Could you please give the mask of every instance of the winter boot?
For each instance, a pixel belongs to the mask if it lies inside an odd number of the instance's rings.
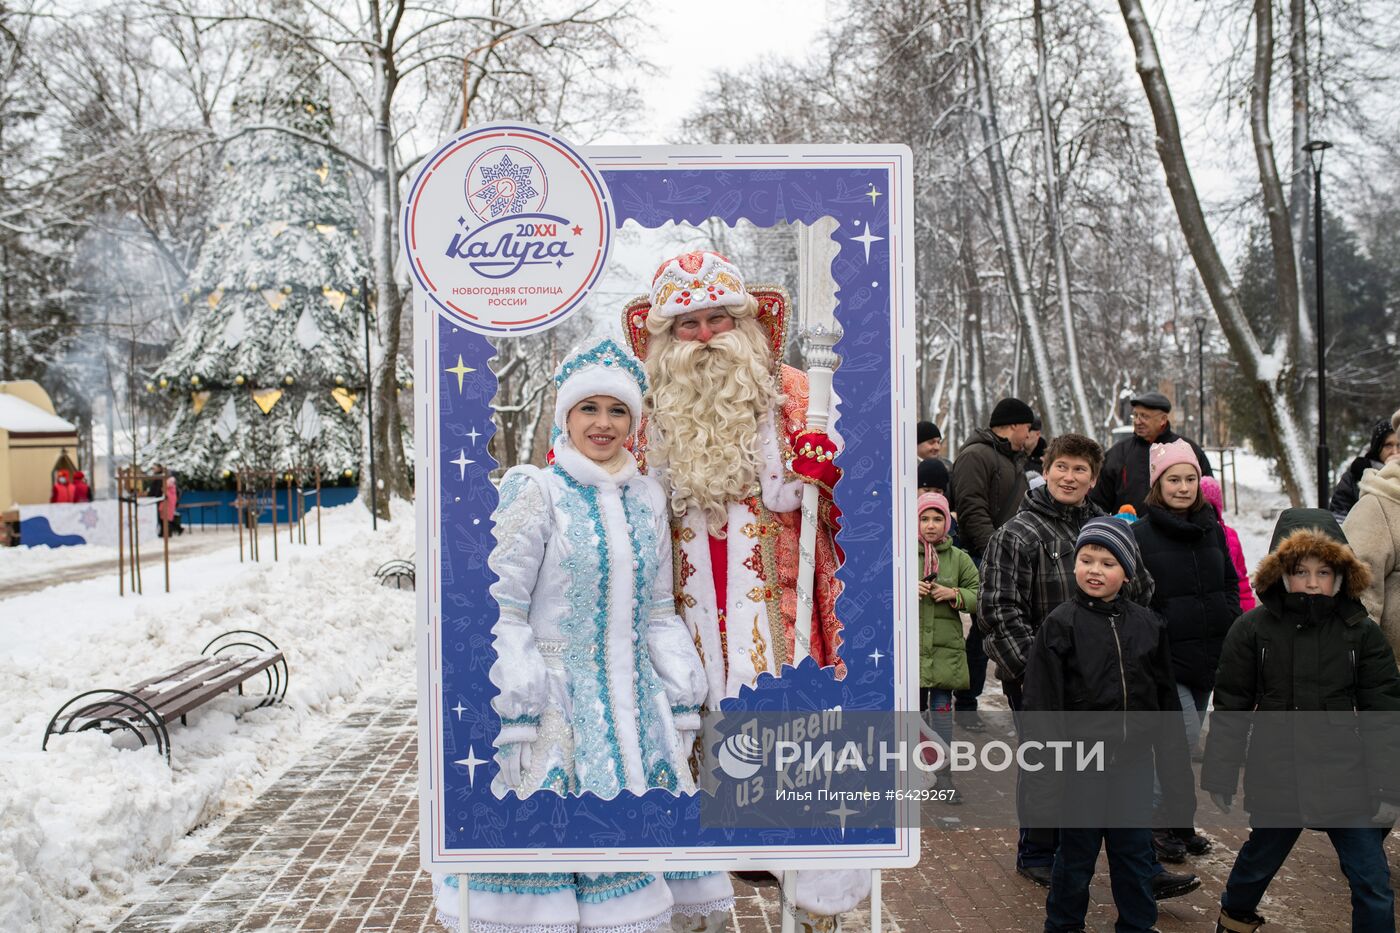
[[[1193,856],[1199,856],[1207,854],[1212,848],[1212,842],[1193,828],[1173,830],[1175,837],[1182,842],[1188,855]]]
[[[1187,853],[1186,846],[1173,830],[1161,829],[1153,829],[1152,834],[1152,842],[1153,848],[1159,860],[1165,863],[1179,864],[1185,861]]]
[[[1256,913],[1252,913],[1245,918],[1238,918],[1232,915],[1222,908],[1217,921],[1216,933],[1254,933],[1266,922],[1264,918]]]

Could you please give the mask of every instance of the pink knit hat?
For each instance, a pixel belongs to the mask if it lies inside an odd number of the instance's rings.
[[[1202,497],[1213,507],[1218,517],[1223,516],[1223,490],[1218,480],[1210,476],[1202,476],[1200,480],[1200,489]]]
[[[949,533],[951,522],[950,507],[945,496],[936,492],[925,492],[917,498],[917,513],[920,517],[928,509],[936,509],[943,514],[945,522],[943,535],[936,541],[922,541],[924,552],[924,564],[923,577],[936,576],[939,566],[936,547]]]
[[[1200,464],[1190,444],[1184,440],[1179,438],[1167,444],[1151,444],[1149,459],[1149,485],[1155,485],[1160,476],[1173,465],[1188,464],[1195,468],[1198,476],[1202,473]]]

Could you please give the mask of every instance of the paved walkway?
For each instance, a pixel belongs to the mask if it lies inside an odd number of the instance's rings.
[[[419,869],[417,848],[415,703],[412,694],[374,699],[342,720],[311,753],[214,837],[204,851],[169,872],[113,929],[122,933],[269,931],[418,931],[439,929],[432,922],[430,878]],[[998,830],[925,831],[922,860],[917,869],[884,873],[884,930],[905,933],[952,931],[1039,931],[1043,920],[1044,892],[1015,875],[1012,833]],[[1350,929],[1347,887],[1324,836],[1306,833],[1260,910],[1269,918],[1268,933],[1326,933]],[[1192,895],[1162,903],[1162,932],[1212,930],[1220,892],[1240,839],[1220,835],[1214,853],[1193,862],[1205,885]],[[777,885],[739,882],[732,929],[740,933],[777,933],[780,929],[780,903]],[[1111,931],[1113,915],[1105,865],[1101,860],[1088,929]],[[1393,876],[1400,878],[1400,839],[1392,833],[1388,846]],[[869,931],[868,911],[848,917],[847,933]]]

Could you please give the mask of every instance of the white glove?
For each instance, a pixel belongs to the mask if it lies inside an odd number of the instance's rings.
[[[679,751],[682,758],[689,758],[694,750],[697,733],[695,730],[678,730],[679,744]]]
[[[1209,795],[1216,807],[1224,814],[1229,814],[1232,809],[1233,794],[1216,792],[1212,791]]]
[[[1373,824],[1389,826],[1395,824],[1400,817],[1400,807],[1393,803],[1387,802],[1381,802],[1378,806],[1377,810],[1371,821]]]
[[[510,743],[498,749],[495,757],[500,770],[502,783],[509,788],[520,788],[523,782],[523,775],[529,770],[532,760],[531,746],[526,743]]]

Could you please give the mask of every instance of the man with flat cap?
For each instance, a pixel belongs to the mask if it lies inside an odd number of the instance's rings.
[[[1125,504],[1131,504],[1139,515],[1145,514],[1145,502],[1150,488],[1149,458],[1153,444],[1166,444],[1179,439],[1186,440],[1193,450],[1205,476],[1213,475],[1209,460],[1196,442],[1181,437],[1171,430],[1169,418],[1171,403],[1163,394],[1150,392],[1131,398],[1133,435],[1118,442],[1107,451],[1097,484],[1089,498],[1109,515],[1114,514]]]

